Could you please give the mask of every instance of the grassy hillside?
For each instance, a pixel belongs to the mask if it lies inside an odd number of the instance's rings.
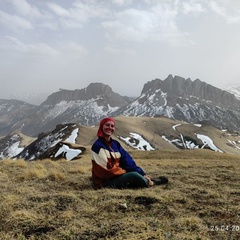
[[[169,239],[179,240],[184,239],[222,239],[235,240],[240,238],[239,200],[240,196],[240,157],[233,155],[221,154],[206,150],[178,151],[154,151],[150,152],[130,151],[138,164],[152,177],[163,175],[168,176],[170,181],[168,185],[136,190],[123,190],[107,189],[93,190],[90,180],[91,172],[91,163],[88,149],[86,154],[81,159],[69,162],[62,160],[55,162],[48,160],[31,162],[6,160],[0,161],[0,239],[8,240],[39,239],[50,240],[69,239],[146,239],[150,240]],[[121,205],[126,204],[126,208]]]
[[[136,133],[140,135],[156,149],[159,150],[179,150],[179,148],[163,139],[162,136],[166,136],[169,140],[181,139],[181,135],[188,137],[202,144],[202,141],[196,137],[196,134],[202,134],[209,137],[213,142],[215,146],[224,152],[240,156],[240,136],[236,133],[226,132],[209,125],[203,124],[199,127],[194,124],[183,122],[177,121],[172,119],[161,117],[157,117],[153,118],[149,117],[125,117],[116,117],[116,126],[115,137],[121,136],[124,137],[128,137],[130,132]],[[91,145],[96,138],[96,134],[98,126],[91,127],[81,126],[79,133],[78,142],[80,145],[87,146]],[[178,125],[175,129],[172,127]],[[125,144],[122,141],[123,146]],[[129,148],[125,145],[125,148]]]

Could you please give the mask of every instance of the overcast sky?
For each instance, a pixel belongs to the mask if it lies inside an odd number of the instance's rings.
[[[240,76],[240,0],[96,0],[0,0],[0,99],[7,99],[18,93],[49,93],[56,92],[60,88],[72,90],[86,88],[91,82],[101,82],[110,86],[116,92],[122,95],[133,96],[139,96],[144,84],[156,78],[165,79],[170,74],[193,80],[197,79],[223,89],[229,83],[238,84]]]

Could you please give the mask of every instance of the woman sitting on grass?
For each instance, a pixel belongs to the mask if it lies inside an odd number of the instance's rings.
[[[114,133],[116,124],[114,118],[104,118],[101,122],[97,134],[98,138],[93,145],[91,149],[92,169],[92,180],[96,188],[106,187],[122,189],[127,188],[140,188],[151,187],[154,185],[166,184],[169,180],[165,177],[160,177],[155,179],[151,179],[141,168],[137,166],[135,162],[132,158],[127,151],[124,150],[118,141],[111,138],[111,135]]]

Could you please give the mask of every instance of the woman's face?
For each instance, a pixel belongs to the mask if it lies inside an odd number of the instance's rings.
[[[102,130],[104,135],[109,137],[114,133],[115,129],[115,123],[113,121],[109,121],[107,122],[103,125]]]

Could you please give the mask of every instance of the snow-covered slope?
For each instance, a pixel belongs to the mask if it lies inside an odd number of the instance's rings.
[[[85,151],[85,147],[76,144],[76,140],[78,136],[79,127],[75,124],[66,124],[62,125],[59,125],[52,131],[39,135],[38,138],[25,147],[20,147],[21,138],[17,133],[10,137],[11,142],[8,140],[7,142],[8,146],[4,151],[0,149],[0,155],[1,159],[9,158],[18,159],[32,160],[49,158],[54,159],[64,158],[70,160],[77,158]],[[0,139],[0,143],[4,143],[4,139]]]
[[[240,85],[236,86],[234,86],[226,88],[227,89],[224,89],[230,93],[234,94],[236,98],[240,100]]]
[[[40,132],[44,132],[54,128],[57,124],[62,123],[77,123],[83,125],[90,125],[95,124],[99,122],[101,118],[111,115],[115,111],[121,107],[127,105],[128,101],[123,97],[118,94],[113,92],[109,86],[99,83],[90,84],[86,89],[70,91],[72,90],[61,90],[49,96],[47,100],[40,105],[36,110],[33,115],[34,117],[29,120],[27,124],[24,124],[20,130],[29,135],[35,135]],[[23,120],[25,123],[26,119]]]
[[[227,128],[240,131],[240,101],[231,94],[226,91],[221,90],[198,80],[192,81],[189,79],[186,80],[182,78],[170,76],[162,82],[159,78],[145,84],[141,94],[138,98],[131,103],[115,112],[115,115],[134,116],[144,116],[155,117],[162,116],[191,123],[197,122],[206,121],[215,126],[221,128]]]

